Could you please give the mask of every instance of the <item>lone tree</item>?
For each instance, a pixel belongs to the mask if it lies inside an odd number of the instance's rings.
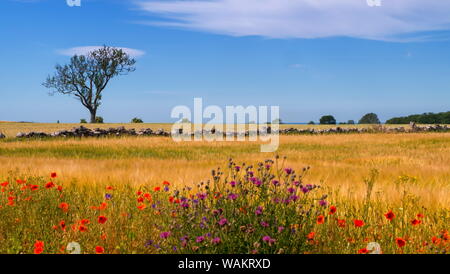
[[[72,95],[81,102],[81,104],[89,110],[91,116],[90,123],[96,123],[97,108],[101,105],[102,93],[111,79],[120,75],[125,75],[136,70],[134,66],[136,61],[121,49],[105,46],[102,47],[85,55],[76,55],[71,58],[70,63],[63,66],[56,65],[56,72],[54,76],[49,76],[43,84],[46,88],[52,89],[51,95],[58,93]]]
[[[380,121],[378,117],[375,113],[368,113],[361,118],[358,123],[361,124],[380,124]]]
[[[336,119],[331,115],[325,115],[320,118],[320,124],[336,124]]]

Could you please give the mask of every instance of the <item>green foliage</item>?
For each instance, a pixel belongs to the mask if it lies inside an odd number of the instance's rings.
[[[95,119],[95,123],[99,124],[103,124],[104,122],[104,121],[103,117],[99,116],[96,116]]]
[[[348,120],[347,124],[354,125],[355,123],[355,121],[353,120]]]
[[[82,124],[86,124],[87,123],[86,119],[80,119],[80,123]]]
[[[373,113],[370,113],[366,114],[360,119],[358,123],[361,124],[380,124],[380,121],[377,115],[378,114]]]
[[[310,125],[315,125],[315,122],[313,121],[311,121],[307,124]]]
[[[131,122],[132,123],[143,123],[143,120],[139,118],[136,117],[132,119]]]
[[[320,118],[320,124],[326,124],[324,125],[331,124],[336,124],[336,119],[331,115],[325,115]]]
[[[395,117],[386,121],[386,124],[408,124],[411,122],[419,123],[420,124],[450,124],[450,111],[446,112],[436,113],[428,113],[411,115],[403,117]]]

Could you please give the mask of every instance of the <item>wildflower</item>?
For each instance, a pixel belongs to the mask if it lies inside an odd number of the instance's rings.
[[[342,219],[338,219],[337,222],[338,220],[338,226],[341,227],[345,227],[346,223],[346,221]]]
[[[385,219],[389,219],[387,220],[392,221],[395,217],[395,215],[392,211],[391,209],[390,211],[383,215],[387,218]]]
[[[366,248],[363,248],[359,250],[358,253],[359,254],[368,254],[369,252],[370,251]]]
[[[274,186],[278,186],[280,184],[278,180],[273,180],[272,183]]]
[[[284,227],[283,226],[279,226],[278,228],[278,232],[281,233],[284,229]]]
[[[307,235],[307,239],[310,241],[314,240],[315,234],[315,232],[311,232]]]
[[[238,196],[239,195],[232,193],[231,193],[228,195],[228,199],[232,200],[236,200]]]
[[[269,244],[270,245],[274,243],[275,241],[275,239],[273,239],[269,236],[265,235],[267,236],[263,236],[262,239],[262,241]]]
[[[422,221],[417,219],[415,219],[411,221],[411,224],[414,226],[418,225],[422,223]]]
[[[253,182],[255,186],[260,187],[262,185],[262,181],[261,181],[257,179]]]
[[[104,216],[99,216],[98,219],[98,223],[101,224],[105,224],[107,220],[108,219]]]
[[[57,177],[57,173],[56,172],[52,172],[50,176],[52,177],[50,178],[56,178]]]
[[[205,239],[205,237],[204,236],[200,236],[196,238],[196,242],[199,243],[203,242]]]
[[[61,220],[59,224],[61,228],[64,232],[66,229],[66,225],[64,220],[62,220],[62,222]]]
[[[80,225],[78,228],[79,231],[82,232],[86,232],[88,230],[86,226],[84,225]]]
[[[219,220],[218,224],[221,226],[223,226],[227,224],[228,222],[229,221],[225,218],[223,218]]]
[[[104,252],[104,248],[101,246],[96,246],[95,249],[96,254],[103,254]]]
[[[286,168],[283,170],[287,173],[286,174],[290,175],[293,171],[292,168]]]
[[[166,239],[172,234],[170,232],[162,232],[160,235],[160,236],[162,239]]]
[[[400,238],[396,238],[395,241],[399,248],[401,248],[405,246],[406,245],[406,241],[404,239]]]
[[[362,220],[358,220],[356,219],[352,222],[354,222],[355,227],[360,227],[364,226],[364,221]]]
[[[3,188],[4,187],[8,186],[9,182],[6,181],[0,184]]]
[[[307,194],[310,190],[310,189],[306,187],[302,187],[301,190],[304,194]]]
[[[330,206],[330,209],[329,214],[331,215],[335,214],[337,210],[335,206]]]
[[[415,216],[420,219],[425,217],[424,216],[422,213],[420,213]]]
[[[230,183],[231,187],[235,187],[236,186],[236,182],[235,181],[231,181]]]
[[[262,227],[269,227],[269,223],[265,222],[266,221],[261,221],[260,224]]]
[[[45,188],[48,189],[52,188],[56,185],[52,182],[49,182],[45,184]]]
[[[67,212],[69,208],[69,205],[67,203],[63,202],[61,204],[60,202],[59,208],[62,209],[63,212]]]
[[[320,200],[319,203],[319,205],[323,207],[327,206],[328,202],[325,200]]]
[[[259,215],[263,214],[263,208],[260,206],[259,205],[255,211],[255,215],[259,216]]]
[[[111,186],[107,186],[106,189],[107,190],[113,190],[115,189]]]
[[[110,200],[112,198],[112,194],[107,193],[106,195],[105,193],[105,198],[106,200]]]
[[[240,171],[241,167],[239,166],[235,166],[235,169],[238,173]]]
[[[37,240],[34,245],[34,254],[39,254],[43,253],[44,249],[44,243],[43,241],[39,241]]]
[[[142,211],[143,210],[147,207],[146,206],[144,203],[142,203],[138,205],[137,208]]]
[[[30,189],[33,191],[34,191],[38,190],[39,186],[37,185],[30,185]]]
[[[154,190],[154,192],[157,192],[161,190],[161,187],[155,187]]]
[[[321,215],[317,217],[317,224],[323,224],[324,222],[324,217],[325,216]]]
[[[293,193],[295,192],[295,189],[291,187],[287,189],[288,192],[292,194]]]
[[[165,182],[164,180],[163,185],[170,186],[170,182],[166,181]]]
[[[83,225],[90,224],[90,221],[87,219],[83,219],[79,222]]]
[[[215,244],[220,244],[221,242],[221,238],[217,237],[216,237],[212,239],[212,243]]]

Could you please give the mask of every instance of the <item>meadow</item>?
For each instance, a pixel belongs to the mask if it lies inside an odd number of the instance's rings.
[[[448,133],[414,133],[400,134],[373,133],[369,134],[344,134],[281,136],[279,149],[276,154],[259,153],[259,142],[199,142],[177,143],[166,137],[137,137],[45,139],[19,140],[8,138],[0,141],[0,182],[8,182],[2,185],[0,216],[0,253],[32,253],[36,251],[55,253],[67,253],[66,247],[69,242],[79,242],[83,253],[182,253],[370,253],[373,246],[379,244],[383,253],[447,253],[449,248],[447,231],[450,221],[450,138]],[[9,136],[21,131],[39,130],[49,132],[74,126],[65,124],[24,124],[0,123],[0,131]],[[164,128],[165,124],[127,124],[128,128]],[[107,124],[99,127],[112,127],[120,125]]]

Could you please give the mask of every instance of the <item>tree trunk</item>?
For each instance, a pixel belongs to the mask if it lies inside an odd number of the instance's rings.
[[[96,110],[90,110],[91,117],[90,119],[90,123],[96,123]]]

